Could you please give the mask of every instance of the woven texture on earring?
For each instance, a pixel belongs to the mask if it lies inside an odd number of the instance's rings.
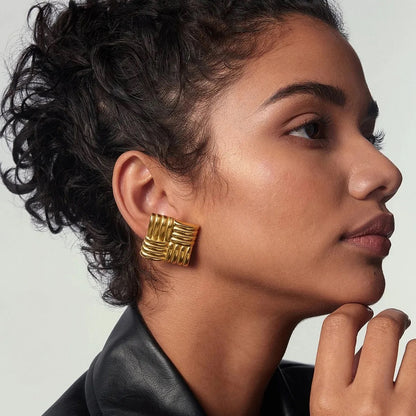
[[[183,266],[188,266],[190,261],[192,250],[195,242],[199,227],[195,225],[178,221],[170,217],[152,213],[149,224],[147,234],[142,244],[140,253],[142,257],[156,261],[164,261]]]

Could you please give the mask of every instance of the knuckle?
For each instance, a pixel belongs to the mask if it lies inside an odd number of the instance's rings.
[[[384,413],[384,408],[380,402],[381,401],[375,400],[372,398],[367,398],[361,402],[360,407],[354,414],[354,415],[359,416],[376,416],[383,415]]]
[[[371,396],[366,397],[362,397],[362,395],[356,395],[361,399],[355,401],[345,400],[345,397],[342,398],[326,394],[321,394],[319,395],[311,395],[310,406],[310,414],[314,416],[328,416],[344,414],[359,416],[381,416],[385,414],[386,408],[379,398]]]
[[[320,394],[318,395],[312,395],[310,401],[310,407],[311,413],[315,416],[331,415],[335,415],[338,407],[334,402],[333,398],[326,394]]]

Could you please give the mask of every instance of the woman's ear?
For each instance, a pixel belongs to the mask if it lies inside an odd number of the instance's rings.
[[[167,194],[167,189],[169,185],[169,176],[165,169],[160,166],[153,158],[139,151],[129,151],[124,153],[119,157],[114,166],[112,184],[114,197],[119,210],[121,214],[132,230],[142,239],[145,237],[150,217],[152,213],[157,213],[169,216],[176,217],[175,209],[169,202]]]

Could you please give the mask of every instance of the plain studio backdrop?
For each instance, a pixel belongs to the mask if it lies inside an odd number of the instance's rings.
[[[107,306],[100,298],[97,286],[87,273],[85,262],[74,237],[70,234],[53,236],[48,232],[36,231],[19,199],[0,186],[0,227],[1,231],[0,268],[1,283],[0,298],[0,390],[2,394],[0,413],[4,415],[39,415],[49,407],[77,377],[85,371],[102,346],[123,309]],[[416,27],[414,23],[416,4],[415,0],[402,0],[396,3],[389,0],[339,0],[351,41],[361,59],[371,91],[381,110],[377,126],[386,132],[385,154],[399,166],[404,178],[400,191],[388,206],[396,217],[396,231],[392,239],[393,245],[390,256],[385,260],[384,267],[387,283],[385,295],[374,307],[375,313],[390,306],[402,309],[416,322],[416,290],[414,267],[416,255],[415,233],[416,227],[416,162],[416,125],[415,121],[416,73]],[[0,20],[0,52],[4,60],[11,62],[21,48],[24,37],[26,13],[34,0],[2,1]],[[285,358],[310,363],[314,362],[322,318],[306,320],[295,330]],[[401,355],[406,341],[416,336],[416,323],[402,337]],[[0,72],[0,89],[4,90],[8,78],[4,62]],[[8,157],[1,143],[0,159],[7,162]]]

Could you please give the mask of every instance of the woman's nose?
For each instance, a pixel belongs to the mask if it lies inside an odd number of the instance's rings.
[[[350,195],[357,199],[362,200],[373,198],[380,202],[385,203],[396,193],[402,181],[402,175],[398,168],[385,156],[372,145],[368,142],[361,142],[362,146],[356,149],[356,154],[351,168],[349,180],[349,191]]]

